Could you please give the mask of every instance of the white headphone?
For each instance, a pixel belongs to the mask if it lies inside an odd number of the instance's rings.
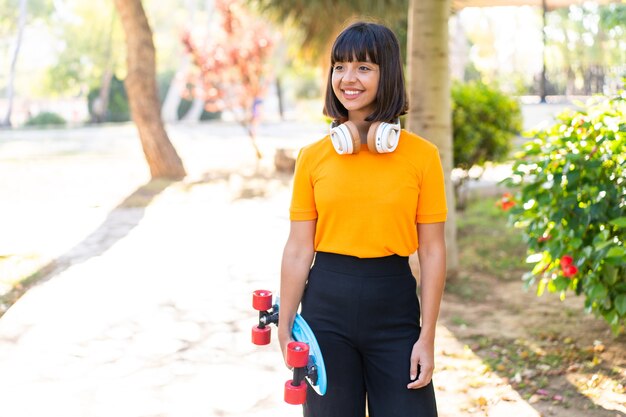
[[[395,119],[394,123],[376,122],[372,123],[368,131],[367,138],[367,145],[370,152],[375,153],[389,153],[394,151],[398,145],[401,128],[399,119]],[[330,125],[330,136],[333,146],[338,154],[357,154],[360,150],[361,142],[357,127],[353,122],[347,121],[341,124],[336,120]]]

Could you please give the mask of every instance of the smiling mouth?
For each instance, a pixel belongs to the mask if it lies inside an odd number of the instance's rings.
[[[348,97],[353,97],[357,96],[362,93],[362,91],[356,90],[342,90],[343,94]]]

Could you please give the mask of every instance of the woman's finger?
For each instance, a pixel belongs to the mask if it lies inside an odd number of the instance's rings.
[[[412,389],[416,389],[424,387],[430,383],[433,374],[434,368],[432,365],[425,364],[419,366],[419,374],[417,379],[412,382],[408,384],[407,388]]]

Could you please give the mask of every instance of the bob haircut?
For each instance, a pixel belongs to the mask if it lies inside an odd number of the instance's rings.
[[[327,81],[325,101],[323,113],[327,116],[339,121],[344,121],[348,119],[348,111],[341,103],[335,94],[332,87],[332,75],[335,62],[370,62],[379,65],[380,77],[376,99],[376,110],[366,117],[365,121],[376,122],[391,122],[408,111],[408,104],[398,40],[393,32],[388,28],[380,24],[367,22],[355,22],[342,31],[334,42],[331,53],[331,66]]]

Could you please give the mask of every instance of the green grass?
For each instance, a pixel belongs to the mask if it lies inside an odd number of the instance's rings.
[[[466,301],[470,301],[479,302],[484,300],[489,291],[488,286],[481,282],[479,282],[466,275],[461,275],[454,277],[447,278],[445,291],[449,294],[453,294],[461,298]]]
[[[0,317],[33,285],[39,281],[56,266],[54,261],[49,262],[35,254],[21,256],[15,255],[0,255]]]
[[[464,300],[478,302],[483,301],[491,289],[489,284],[482,280],[475,278],[482,275],[496,277],[504,281],[520,280],[527,267],[525,263],[526,253],[526,247],[522,239],[521,232],[508,224],[506,212],[496,206],[497,198],[487,198],[469,202],[465,210],[457,212],[457,243],[459,251],[459,274],[455,277],[450,277],[446,285],[446,292],[460,297]]]
[[[519,279],[527,267],[525,263],[526,253],[526,247],[522,239],[521,232],[508,224],[506,212],[496,206],[497,199],[490,198],[472,201],[464,211],[459,213],[457,219],[458,235],[457,239],[460,255],[460,270],[470,272],[479,272],[491,275],[504,280],[515,280]]]

